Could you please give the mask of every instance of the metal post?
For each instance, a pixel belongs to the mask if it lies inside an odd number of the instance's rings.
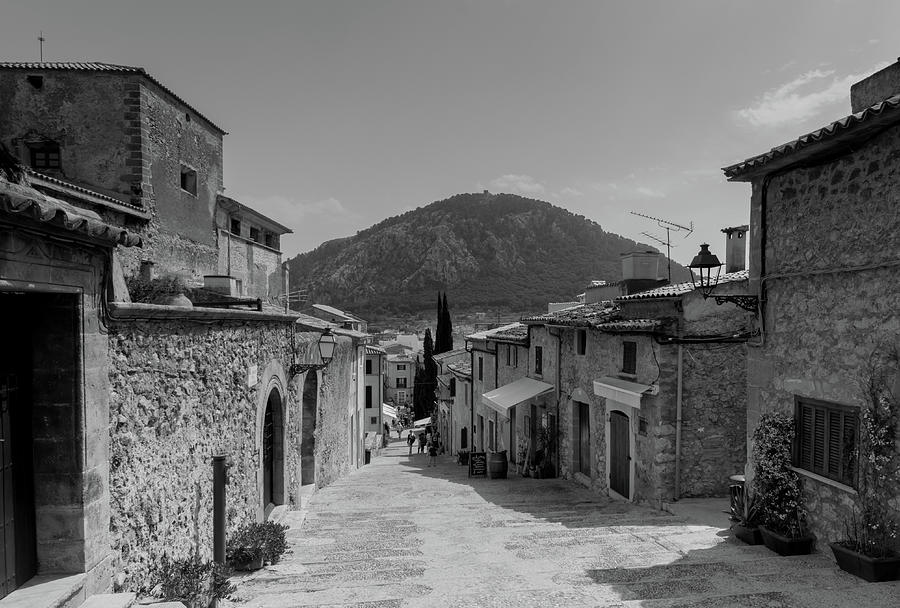
[[[215,562],[225,565],[225,510],[226,494],[225,490],[226,478],[226,455],[215,455],[213,459],[213,557]]]

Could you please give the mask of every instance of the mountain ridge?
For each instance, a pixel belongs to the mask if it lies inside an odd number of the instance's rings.
[[[548,301],[569,301],[593,279],[617,281],[621,278],[621,253],[658,249],[606,231],[594,221],[547,202],[509,194],[459,194],[383,220],[351,236],[330,240],[289,260],[291,286],[308,290],[311,302],[323,302],[373,318],[387,314],[410,313],[434,309],[437,290],[448,291],[453,312],[490,308],[501,310],[544,310]],[[688,275],[683,267],[673,262],[673,276]]]

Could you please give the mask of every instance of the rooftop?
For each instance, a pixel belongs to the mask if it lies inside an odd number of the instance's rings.
[[[549,313],[523,318],[523,323],[536,324],[565,325],[583,327],[596,327],[600,324],[610,320],[616,318],[620,309],[605,302],[596,302],[588,304],[583,304]]]
[[[177,101],[188,108],[215,130],[224,135],[228,133],[225,131],[152,76],[143,67],[117,65],[101,62],[0,62],[0,69],[27,71],[66,71],[99,72],[111,74],[127,74],[140,75],[158,87]]]
[[[437,361],[442,361],[446,359],[466,354],[467,352],[464,348],[460,348],[434,355],[432,358]]]
[[[448,369],[453,373],[458,376],[471,377],[471,359],[464,359],[462,360],[448,365]]]
[[[749,181],[753,178],[768,174],[800,161],[823,155],[840,148],[848,148],[878,131],[900,121],[900,95],[896,95],[860,111],[840,119],[826,126],[801,136],[796,139],[771,149],[771,150],[722,169],[728,181]]]
[[[240,211],[255,219],[266,228],[281,235],[292,233],[291,229],[256,210],[234,199],[220,194],[217,197],[217,202],[221,207],[227,211]]]
[[[312,307],[327,314],[339,317],[347,321],[354,321],[358,322],[362,320],[351,314],[330,306],[322,304],[313,304]]]
[[[521,324],[520,322],[514,322],[509,324],[473,333],[473,334],[466,336],[466,340],[478,340],[493,339],[497,336],[506,335],[512,336],[521,330],[517,329]],[[527,335],[527,328],[525,328],[526,337]],[[515,340],[519,338],[511,338]]]
[[[383,349],[376,346],[368,345],[365,348],[367,355],[372,355],[374,356],[379,355],[383,356],[387,353]]]
[[[650,299],[678,297],[694,290],[694,285],[690,282],[668,285],[641,292],[616,298],[615,302]],[[749,270],[742,270],[736,272],[724,274],[719,277],[718,284],[749,280]]]

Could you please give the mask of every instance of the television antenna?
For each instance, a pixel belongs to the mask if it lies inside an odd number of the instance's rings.
[[[634,211],[629,212],[633,215],[656,221],[658,226],[666,230],[666,237],[665,241],[645,232],[643,234],[660,243],[666,245],[667,251],[668,277],[669,284],[671,281],[671,232],[685,232],[684,238],[686,238],[694,231],[694,225],[692,221],[687,226],[663,219],[658,218]]]

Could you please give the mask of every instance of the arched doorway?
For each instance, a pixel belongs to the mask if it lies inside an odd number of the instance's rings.
[[[284,504],[284,427],[282,401],[281,394],[277,388],[273,387],[268,396],[263,423],[262,449],[263,487],[263,505],[266,515],[274,506]]]
[[[315,372],[308,372],[305,377],[302,394],[301,437],[301,485],[307,485],[315,483],[315,472],[316,468],[315,457],[315,434],[317,423],[318,397],[318,380]]]

